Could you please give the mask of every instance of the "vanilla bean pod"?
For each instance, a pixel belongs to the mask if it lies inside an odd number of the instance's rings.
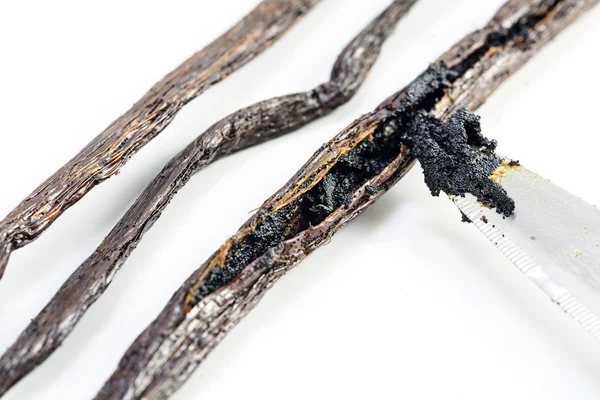
[[[106,289],[121,266],[176,193],[194,173],[220,157],[295,130],[318,118],[328,114],[351,98],[362,84],[379,54],[381,47],[399,21],[417,0],[396,0],[353,39],[340,54],[333,67],[330,80],[308,91],[275,98],[260,102],[231,114],[212,126],[170,161],[150,184],[95,251],[71,276],[47,305],[0,359],[0,395],[47,358],[62,342],[74,328],[85,312]]]
[[[3,274],[11,252],[26,245],[36,239],[66,210],[77,202],[94,187],[118,172],[131,157],[165,128],[184,105],[259,55],[287,31],[320,0],[264,0],[250,13],[233,27],[202,50],[195,54],[153,86],[133,107],[115,121],[68,162],[38,187],[0,222],[0,279]]]
[[[321,245],[326,244],[335,232],[374,202],[405,174],[414,163],[415,157],[403,142],[403,130],[424,113],[439,121],[450,120],[454,111],[464,108],[473,111],[492,93],[495,88],[536,53],[544,45],[577,17],[596,4],[599,0],[509,0],[497,13],[486,27],[464,38],[405,89],[385,100],[376,110],[361,117],[321,148],[287,184],[264,203],[260,209],[196,271],[182,285],[159,315],[136,340],[122,358],[117,369],[97,395],[96,400],[120,399],[167,398],[182,385],[202,361],[236,323],[254,307],[268,288],[288,270]]]

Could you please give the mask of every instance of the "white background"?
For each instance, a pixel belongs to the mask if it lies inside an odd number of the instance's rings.
[[[594,399],[600,398],[600,347],[521,275],[473,226],[461,223],[459,213],[445,197],[431,198],[417,167],[375,205],[335,236],[331,244],[313,254],[273,288],[257,308],[225,339],[174,399],[305,398]],[[37,1],[0,3],[0,188],[0,214],[4,215],[142,95],[157,80],[242,17],[257,1],[244,0],[116,1]],[[387,43],[370,77],[354,99],[331,115],[289,136],[226,158],[203,170],[181,191],[124,266],[107,292],[89,311],[73,333],[52,357],[6,395],[6,399],[87,399],[96,393],[134,338],[153,319],[182,281],[249,217],[248,213],[281,186],[322,143],[406,84],[459,38],[488,21],[503,0],[421,0]],[[327,79],[337,53],[359,30],[388,4],[388,0],[326,0],[262,56],[187,106],[164,132],[129,162],[119,175],[102,184],[62,216],[38,241],[14,253],[0,287],[0,350],[8,347],[80,262],[90,254],[140,192],[169,158],[216,120],[241,107],[268,97],[308,89]],[[597,105],[599,92],[597,51],[600,41],[599,6],[570,28],[501,87],[479,111],[486,136],[499,140],[499,150],[594,204],[600,204],[597,174],[598,143]]]

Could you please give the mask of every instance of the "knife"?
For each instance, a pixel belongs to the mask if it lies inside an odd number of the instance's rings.
[[[491,178],[501,185],[515,202],[515,209],[511,217],[506,217],[483,205],[473,195],[449,196],[465,217],[475,225],[519,270],[545,293],[567,314],[578,322],[596,339],[600,341],[600,210],[538,175],[519,165],[503,163]]]

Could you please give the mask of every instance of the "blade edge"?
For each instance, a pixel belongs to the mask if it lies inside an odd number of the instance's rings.
[[[464,197],[449,196],[462,213],[466,215],[480,232],[531,281],[543,291],[556,304],[568,315],[581,325],[591,336],[600,342],[600,318],[576,298],[562,285],[546,273],[544,266],[538,263],[517,245],[510,237],[503,235],[500,229],[483,221],[484,212],[481,205],[472,196],[468,195]]]

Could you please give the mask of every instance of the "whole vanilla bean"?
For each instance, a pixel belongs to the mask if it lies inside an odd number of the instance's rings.
[[[212,126],[170,161],[150,184],[95,251],[68,279],[53,298],[0,359],[0,396],[43,361],[57,348],[73,329],[85,312],[106,289],[121,266],[176,193],[189,179],[193,174],[219,157],[268,140],[297,129],[320,117],[328,114],[351,98],[362,84],[379,54],[381,47],[399,21],[417,0],[396,0],[355,37],[340,54],[333,68],[330,80],[309,91],[275,98],[260,102],[231,114]]]
[[[165,399],[178,389],[233,326],[255,306],[267,289],[288,270],[317,248],[327,243],[335,232],[373,203],[405,174],[414,163],[415,157],[404,143],[406,128],[413,129],[424,114],[439,121],[452,119],[455,111],[463,108],[474,110],[485,101],[495,88],[536,53],[546,43],[576,18],[596,4],[599,0],[509,0],[497,13],[485,28],[468,35],[407,87],[386,100],[372,112],[362,116],[320,149],[288,183],[265,202],[259,210],[196,271],[188,278],[159,315],[137,339],[122,358],[117,369],[97,395],[96,400],[137,399]]]
[[[115,121],[68,162],[38,187],[0,222],[0,279],[3,274],[11,252],[26,245],[36,239],[66,210],[82,198],[94,187],[118,172],[131,157],[165,128],[184,105],[259,55],[286,32],[320,0],[264,0],[255,9],[228,31],[186,61],[156,84],[129,110]]]

